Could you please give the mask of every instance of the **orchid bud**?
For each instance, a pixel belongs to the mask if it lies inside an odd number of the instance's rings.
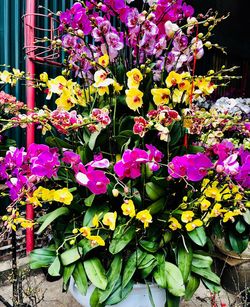
[[[75,227],[72,231],[73,234],[77,234],[78,233],[78,229],[76,228]]]
[[[124,188],[124,193],[127,194],[129,193],[129,189],[126,185]]]
[[[112,193],[114,197],[118,197],[119,193],[119,190],[118,189],[114,189],[113,188]]]

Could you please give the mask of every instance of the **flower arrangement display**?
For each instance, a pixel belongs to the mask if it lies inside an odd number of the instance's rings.
[[[210,70],[205,76],[197,76],[195,70],[197,63],[204,53],[204,48],[221,48],[209,41],[213,28],[225,18],[211,12],[194,17],[194,9],[181,0],[175,1],[165,0],[143,1],[139,9],[132,0],[77,1],[71,8],[59,13],[59,36],[50,42],[56,50],[61,49],[66,54],[61,75],[51,79],[46,72],[34,79],[17,70],[0,72],[2,82],[15,84],[18,79],[28,78],[37,89],[45,92],[46,104],[42,107],[31,110],[3,92],[0,93],[0,108],[5,115],[1,120],[1,131],[17,127],[25,128],[32,123],[45,137],[46,144],[32,144],[28,149],[11,147],[0,160],[0,179],[7,186],[3,196],[8,196],[10,200],[6,215],[2,216],[6,232],[18,226],[27,227],[40,223],[39,233],[50,228],[51,238],[49,246],[35,250],[30,254],[32,268],[47,267],[50,275],[63,277],[63,286],[66,291],[72,275],[80,293],[85,294],[91,282],[96,288],[91,296],[91,306],[102,306],[115,304],[126,298],[136,282],[154,282],[166,290],[168,303],[178,301],[180,297],[191,298],[201,281],[213,292],[219,291],[220,279],[211,269],[211,235],[225,236],[228,247],[240,253],[247,247],[249,239],[250,221],[249,201],[250,173],[249,119],[241,114],[234,115],[216,110],[207,111],[196,106],[195,101],[200,97],[208,97],[217,87],[226,85],[233,68],[223,68],[217,72]],[[45,215],[34,221],[27,220],[20,213],[27,203],[47,211]],[[56,108],[51,107],[54,97]]]

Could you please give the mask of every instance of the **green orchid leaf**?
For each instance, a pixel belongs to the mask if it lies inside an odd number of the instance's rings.
[[[193,258],[193,253],[192,249],[190,245],[186,243],[186,248],[181,242],[178,247],[177,257],[178,261],[177,261],[179,269],[181,271],[184,282],[185,284],[187,280],[191,271],[192,260]]]
[[[192,272],[200,276],[205,278],[205,279],[209,280],[218,285],[220,285],[220,279],[218,275],[217,276],[214,272],[213,273],[209,267],[209,269],[203,268],[199,268],[192,266]]]
[[[191,274],[190,273],[188,280],[186,284],[185,295],[185,300],[190,300],[193,296],[195,292],[198,288],[200,284],[200,279],[198,277]]]
[[[209,256],[196,253],[193,254],[192,265],[198,268],[210,268],[213,262],[213,259]]]
[[[246,226],[240,219],[236,224],[235,228],[238,233],[241,234],[246,230]]]
[[[56,252],[55,248],[51,246],[52,247],[45,248],[35,249],[30,253],[29,258],[29,264],[31,268],[32,269],[36,269],[50,266],[54,261],[56,257]]]
[[[121,283],[121,278],[120,278],[117,283],[115,290],[111,295],[105,302],[105,305],[113,305],[117,304],[123,300],[125,300],[128,296],[131,291],[132,291],[133,287],[133,283],[131,280],[124,288]]]
[[[99,258],[95,257],[84,261],[84,265],[85,271],[89,280],[91,281],[93,285],[102,290],[105,290],[107,286],[108,282],[106,275],[106,273],[103,267]]]
[[[247,237],[238,237],[233,234],[234,233],[229,233],[229,241],[232,248],[236,253],[241,254],[248,246],[249,238]]]
[[[124,271],[122,279],[122,286],[123,288],[126,287],[128,283],[129,283],[133,276],[135,272],[137,267],[136,258],[137,257],[135,251],[129,258],[126,263],[124,269]]]
[[[57,256],[54,260],[52,264],[49,266],[48,271],[49,275],[54,276],[60,276],[60,273],[61,265],[59,257]]]
[[[198,227],[193,230],[189,232],[188,231],[188,235],[193,242],[200,246],[205,246],[205,245],[207,242],[207,237],[205,232],[204,227]]]
[[[92,204],[95,198],[95,194],[91,194],[90,196],[85,199],[84,198],[84,202],[85,206],[90,207],[91,207]]]
[[[162,197],[166,193],[165,189],[164,189],[152,182],[147,182],[145,186],[147,195],[151,200],[155,201]]]
[[[76,264],[75,268],[72,275],[73,275],[74,281],[79,291],[82,295],[86,295],[88,287],[88,282],[84,268],[83,263],[79,261]]]
[[[140,240],[139,243],[140,246],[145,250],[149,252],[154,253],[159,249],[159,244],[158,242],[154,242],[145,240]]]
[[[99,290],[100,295],[99,302],[102,303],[107,299],[112,292],[118,279],[119,279],[122,267],[122,257],[120,254],[116,254],[110,266],[110,268],[107,274],[108,283],[106,289],[103,291]]]
[[[150,213],[152,215],[156,214],[160,212],[164,209],[166,203],[166,199],[167,198],[163,197],[159,199],[153,203],[149,206],[148,205],[147,209]]]
[[[101,131],[96,131],[94,132],[90,135],[90,139],[89,140],[88,145],[90,149],[90,150],[94,151],[92,150],[94,149],[97,138],[100,134]]]
[[[67,291],[69,284],[70,278],[72,275],[76,265],[74,262],[73,264],[66,266],[63,267],[63,288],[66,292]]]
[[[165,271],[167,283],[167,288],[170,293],[175,296],[180,297],[184,295],[185,293],[185,288],[183,279],[182,274],[180,270],[177,266],[170,262],[165,262]]]
[[[248,209],[247,208],[246,212],[243,213],[243,218],[245,222],[249,225],[250,225],[250,210]]]
[[[97,288],[95,288],[91,295],[90,300],[90,306],[93,307],[104,307],[104,305],[100,303],[99,302],[100,293],[98,292],[101,291]]]
[[[165,306],[170,307],[179,307],[180,305],[180,297],[175,296],[173,295],[168,291],[166,291],[166,302]]]
[[[43,223],[40,227],[38,231],[38,235],[39,234],[47,228],[54,220],[63,215],[68,215],[69,213],[69,209],[66,207],[61,207],[49,213],[44,216],[43,217]],[[38,221],[39,223],[39,218]]]
[[[136,230],[135,226],[134,226],[121,225],[117,226],[114,232],[113,237],[110,243],[109,250],[112,254],[116,254],[118,253],[125,248],[134,237],[135,235]]]
[[[82,254],[82,248],[80,247],[76,247],[69,249],[64,252],[60,255],[62,263],[65,266],[69,265],[75,262],[81,258]]]
[[[203,284],[213,293],[218,293],[222,290],[220,286],[218,284],[214,283],[209,280],[205,279],[202,279]]]
[[[166,289],[167,289],[167,282],[165,268],[165,256],[162,254],[158,254],[156,255],[157,263],[158,263],[156,268],[154,271],[153,276],[158,286],[163,288]]]

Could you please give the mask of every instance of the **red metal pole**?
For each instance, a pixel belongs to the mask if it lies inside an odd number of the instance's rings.
[[[35,0],[26,0],[26,14],[27,21],[24,25],[25,35],[25,46],[33,46],[35,38]],[[32,110],[35,106],[35,89],[32,85],[32,81],[27,80],[26,87],[26,91],[27,107]],[[35,64],[32,60],[34,53],[31,47],[31,52],[27,54],[26,61],[26,71],[29,76],[33,78],[35,74]],[[26,233],[26,252],[29,253],[34,249],[34,227],[30,228],[27,228]],[[27,132],[26,145],[28,149],[29,145],[35,142],[35,129],[34,124],[30,124],[27,128]],[[34,220],[34,209],[31,204],[27,204],[26,209],[26,218],[30,220]]]

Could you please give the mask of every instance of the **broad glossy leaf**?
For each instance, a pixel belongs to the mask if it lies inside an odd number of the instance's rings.
[[[73,264],[66,266],[63,267],[63,288],[66,292],[67,291],[70,278],[72,275],[75,268],[75,264],[73,262]]]
[[[217,284],[214,283],[209,280],[206,279],[202,279],[202,281],[207,288],[213,293],[219,293],[221,291],[221,287]]]
[[[166,199],[167,198],[163,197],[159,199],[153,203],[149,206],[148,205],[147,210],[149,210],[151,215],[152,215],[156,214],[160,212],[164,209],[166,201]]]
[[[154,242],[145,240],[140,240],[139,243],[141,247],[145,250],[149,252],[154,253],[159,249],[159,244],[158,242]]]
[[[246,226],[240,219],[236,224],[235,228],[238,233],[242,234],[246,229]]]
[[[115,287],[116,289],[108,299],[106,300],[105,305],[113,305],[117,304],[128,297],[129,293],[132,291],[133,287],[133,283],[131,280],[124,288],[121,283],[121,278],[118,282],[119,287]]]
[[[93,307],[103,307],[104,305],[99,303],[99,299],[100,295],[99,290],[98,288],[95,288],[91,295],[90,300],[90,306]]]
[[[248,246],[249,238],[243,238],[239,236],[240,237],[235,236],[233,233],[229,233],[229,238],[230,244],[234,251],[239,254],[243,252],[247,247]]]
[[[100,300],[99,298],[100,303],[103,303],[109,296],[112,292],[116,283],[118,280],[119,279],[122,267],[122,256],[117,254],[114,258],[110,266],[110,268],[107,274],[108,283],[106,288],[104,291],[100,291]]]
[[[168,290],[172,295],[180,297],[184,295],[185,293],[185,288],[181,272],[177,266],[170,262],[165,262],[165,271],[167,283],[167,288]]]
[[[243,217],[245,222],[249,225],[250,225],[250,211],[248,208],[244,214],[243,212]]]
[[[205,231],[203,227],[198,227],[196,228],[192,231],[188,232],[189,237],[190,237],[193,242],[200,246],[205,246],[205,245],[207,241],[207,237]]]
[[[193,296],[195,292],[198,288],[200,284],[200,279],[198,277],[191,274],[190,273],[188,280],[186,284],[185,295],[185,300],[190,300]]]
[[[196,253],[194,253],[193,256],[192,265],[198,268],[210,268],[213,262],[213,259],[209,256]]]
[[[99,136],[100,132],[101,131],[97,131],[93,133],[92,133],[90,137],[89,142],[88,144],[90,149],[92,150],[94,149],[97,138]]]
[[[84,203],[87,207],[91,207],[92,204],[94,200],[95,196],[95,194],[91,194],[90,196],[85,199],[84,198]]]
[[[82,248],[80,247],[75,247],[70,249],[69,249],[62,253],[61,256],[61,260],[63,265],[66,266],[71,264],[75,262],[81,258],[82,254]]]
[[[99,258],[95,257],[84,261],[84,267],[88,278],[92,283],[94,285],[98,288],[104,290],[106,289],[108,281],[107,280],[106,273],[103,267]]]
[[[168,291],[166,291],[166,305],[164,306],[171,307],[179,307],[180,305],[180,297],[178,297],[173,295]]]
[[[192,262],[193,256],[193,252],[191,246],[187,244],[187,251],[186,249],[183,245],[182,243],[180,244],[179,244],[177,252],[178,266],[182,274],[183,280],[185,284],[189,276],[191,269]]]
[[[61,265],[59,257],[57,256],[54,260],[52,264],[49,266],[48,271],[49,275],[54,276],[60,276],[60,271]]]
[[[220,285],[220,279],[218,275],[217,275],[213,272],[212,272],[210,268],[199,268],[192,266],[192,272],[193,272],[198,275],[215,283],[218,285]]]
[[[114,232],[112,240],[109,247],[109,251],[113,254],[117,254],[118,253],[125,248],[126,245],[134,238],[136,229],[135,226],[120,225],[118,226],[117,226]]]
[[[167,289],[167,282],[165,268],[165,256],[162,254],[157,254],[156,257],[158,263],[156,268],[154,271],[153,276],[155,280],[159,287],[161,287],[165,289]]]
[[[63,215],[65,215],[69,214],[69,209],[66,207],[61,207],[49,213],[44,216],[43,219],[44,220],[42,225],[40,227],[38,231],[38,235],[39,234],[49,226],[54,220]]]
[[[148,196],[151,200],[155,201],[162,197],[166,193],[165,189],[164,189],[152,182],[149,182],[145,184],[146,192]]]
[[[83,264],[81,261],[78,261],[76,264],[75,268],[73,272],[73,277],[76,285],[79,291],[82,295],[86,295],[88,287],[88,283],[86,275]]]
[[[129,282],[133,276],[135,272],[137,267],[136,260],[136,253],[134,252],[129,258],[126,263],[125,266],[123,275],[122,280],[122,287],[126,287],[126,286]]]
[[[45,248],[35,249],[30,253],[29,258],[29,264],[31,268],[32,269],[36,269],[44,267],[47,267],[52,264],[54,260],[56,257],[56,251],[54,248],[50,247],[49,248]]]

